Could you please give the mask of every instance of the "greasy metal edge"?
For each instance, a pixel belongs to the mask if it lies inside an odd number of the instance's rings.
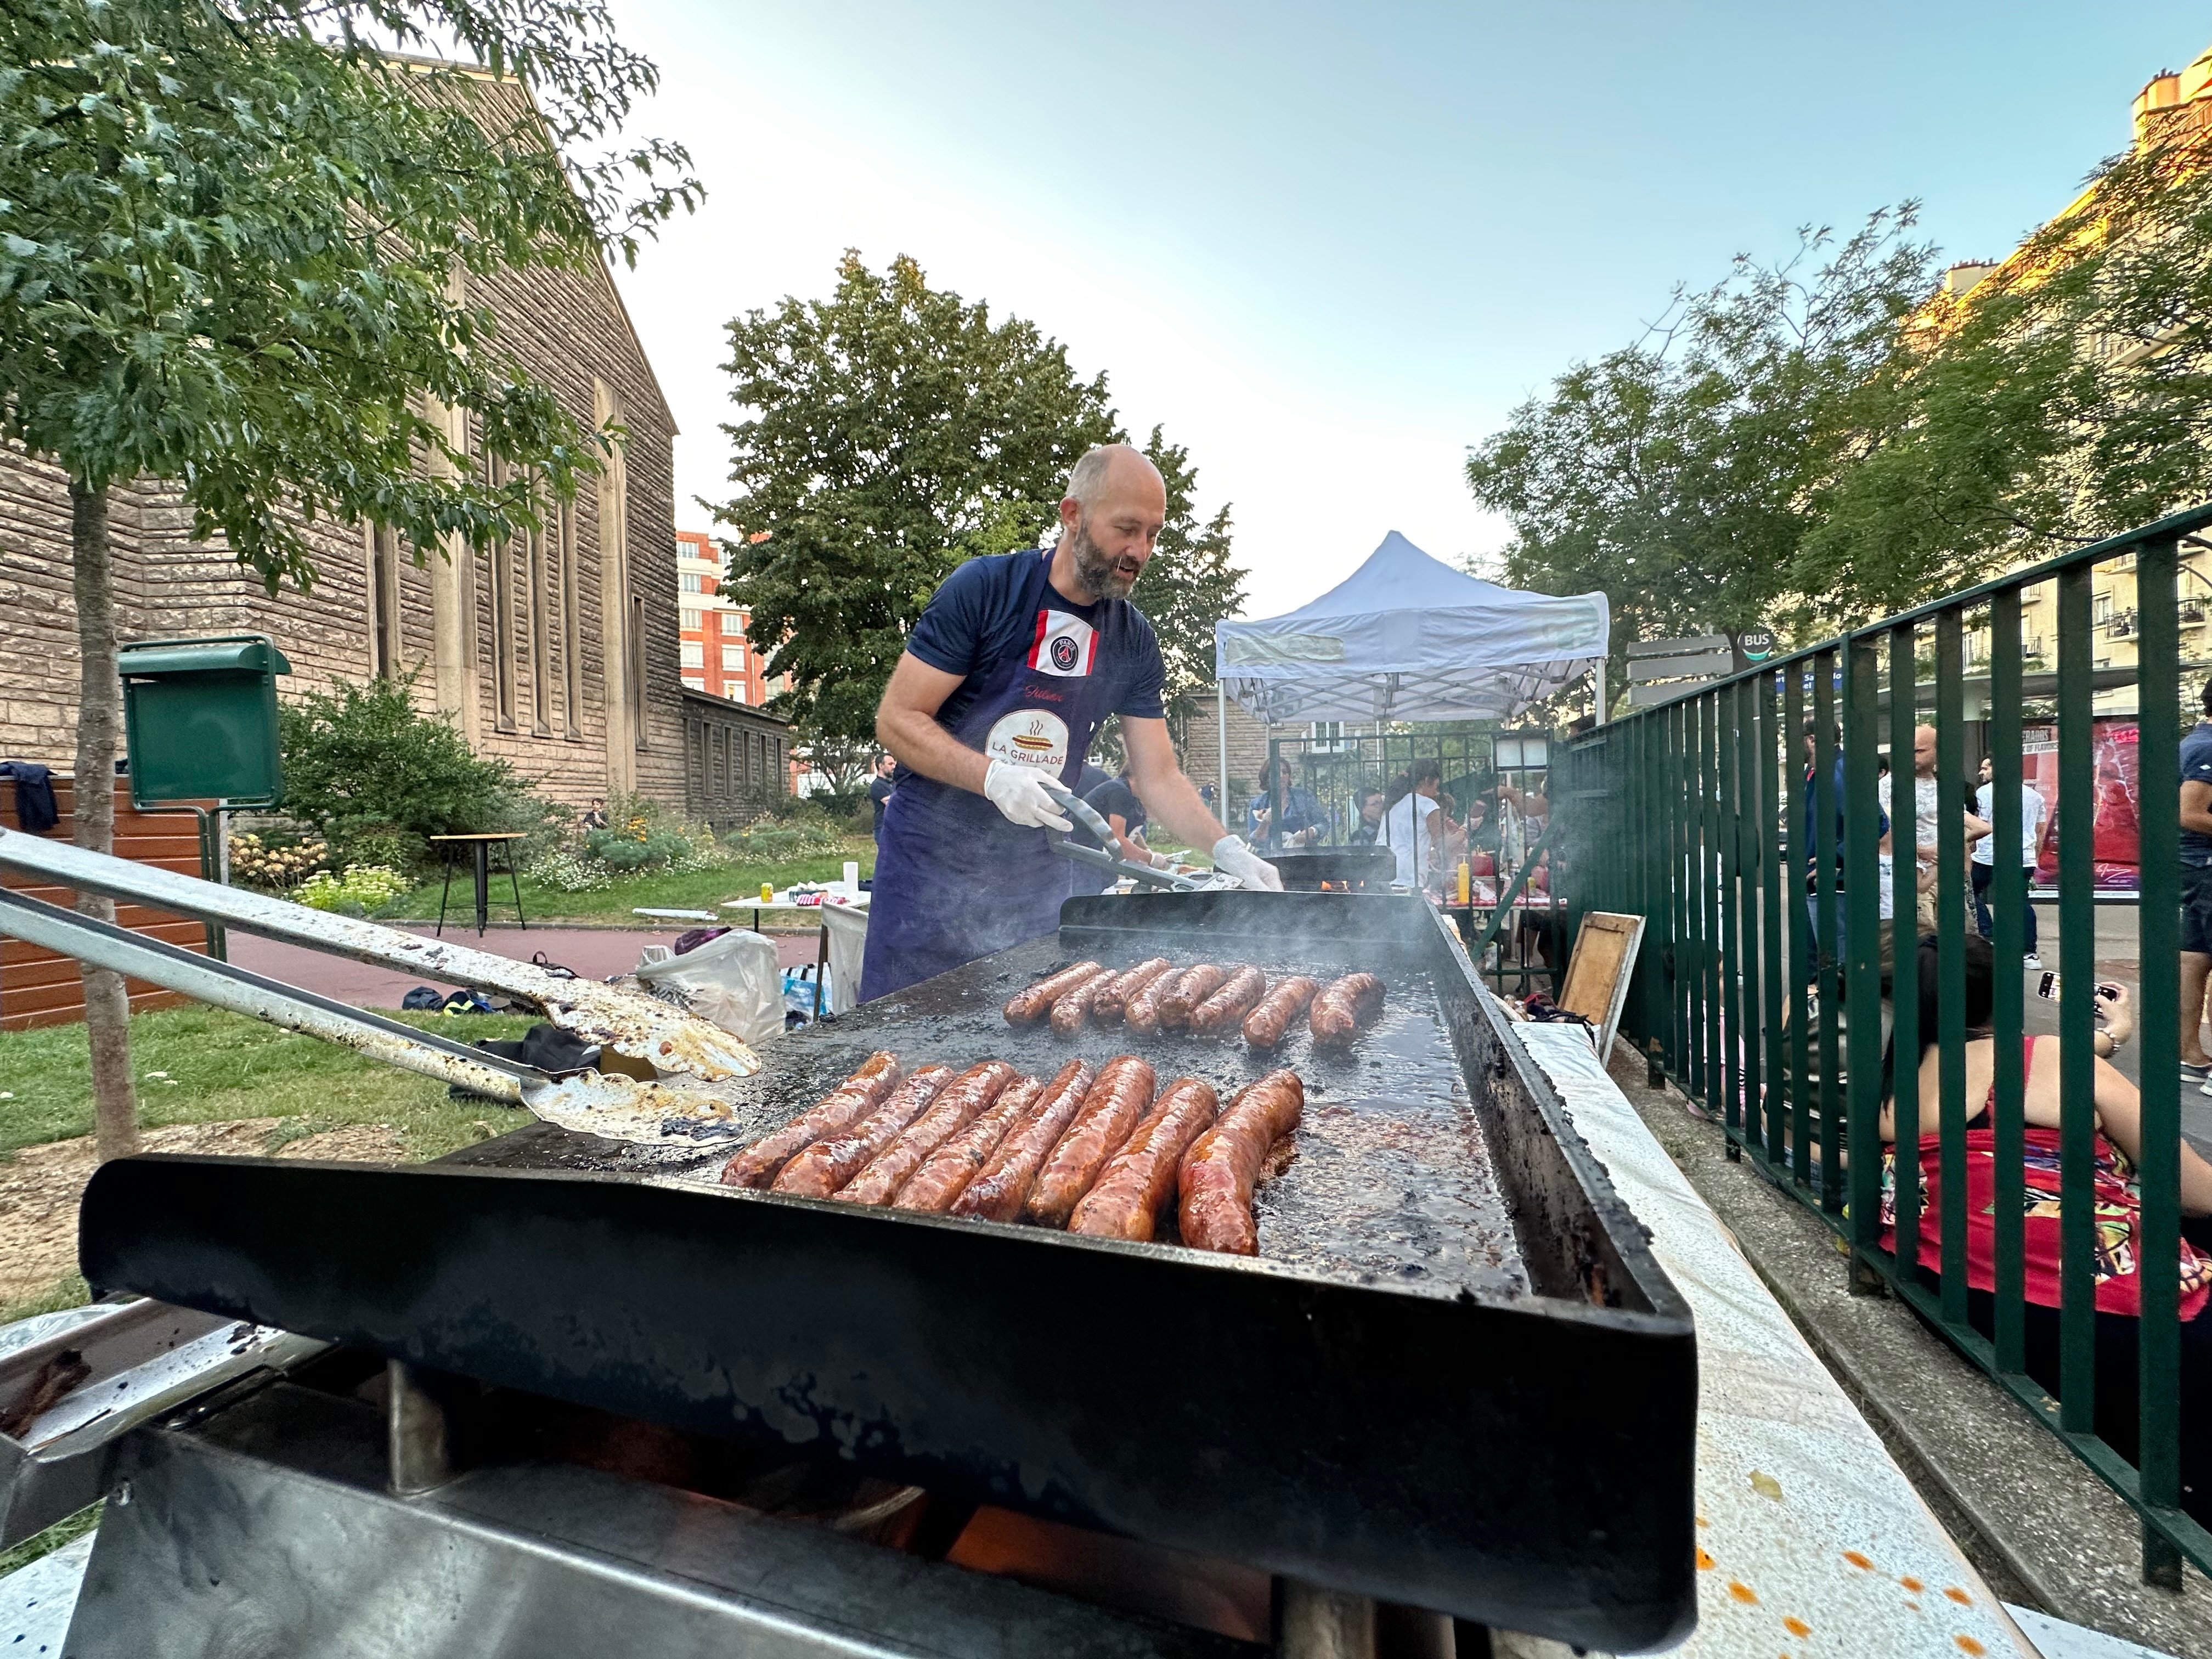
[[[1688,1464],[1695,1420],[1695,1350],[1687,1322],[1528,1297],[1486,1301],[1303,1276],[1283,1267],[771,1194],[674,1191],[617,1175],[145,1155],[106,1164],[86,1190],[80,1251],[88,1277],[492,1382],[684,1428],[837,1455],[872,1474],[1102,1530],[1247,1560],[1267,1571],[1618,1652],[1662,1644],[1695,1616]],[[1533,1373],[1498,1368],[1498,1352],[1528,1355]]]

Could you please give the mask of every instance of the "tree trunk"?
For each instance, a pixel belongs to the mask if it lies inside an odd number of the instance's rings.
[[[76,844],[103,854],[113,850],[115,763],[121,711],[106,491],[71,480],[70,489],[75,596],[82,671],[73,807]],[[95,1109],[96,1151],[101,1161],[139,1150],[137,1103],[131,1057],[128,995],[124,980],[111,970],[83,965],[82,973]],[[116,907],[109,898],[81,892],[75,908],[84,915],[112,923]]]

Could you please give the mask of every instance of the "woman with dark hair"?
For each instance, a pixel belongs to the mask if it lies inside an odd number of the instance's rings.
[[[1966,1273],[1971,1323],[1985,1335],[1994,1334],[1995,1214],[1998,1202],[2018,1205],[2024,1221],[2026,1369],[2047,1390],[2059,1388],[2060,1216],[2060,1038],[2026,1036],[2022,1048],[2025,1158],[2019,1190],[2002,1194],[1995,1155],[1996,1042],[1987,1029],[1992,1009],[1993,959],[1990,943],[1970,933],[1965,939],[1966,1098],[1969,1107],[1966,1152]],[[2137,1362],[2141,1305],[2141,1103],[2136,1087],[2100,1055],[2092,1058],[2096,1127],[2093,1176],[2097,1364],[2095,1431],[2132,1462],[2137,1453]],[[2199,1219],[2212,1214],[2212,1169],[2185,1140],[2179,1148],[2185,1235],[2180,1251],[2182,1507],[2201,1522],[2212,1522],[2212,1230]],[[1943,1190],[1939,1123],[1939,957],[1936,939],[1923,937],[1918,946],[1919,1123],[1930,1128],[1920,1140],[1919,1273],[1931,1289],[1941,1282],[1942,1208],[1953,1199]],[[1895,1159],[1883,1154],[1883,1248],[1895,1250]],[[1886,1146],[1894,1140],[1893,1103],[1886,1080],[1879,1129]]]

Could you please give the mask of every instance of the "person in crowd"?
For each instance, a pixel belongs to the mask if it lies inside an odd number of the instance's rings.
[[[1976,795],[1976,817],[1992,826],[1992,833],[1976,839],[1972,847],[1971,872],[1978,929],[1983,938],[1991,938],[1993,923],[1988,896],[1995,874],[1993,760],[1985,755],[1981,763],[1979,785]],[[2039,792],[2023,780],[2021,787],[2021,863],[2024,872],[2023,894],[2032,884],[2048,806]],[[2030,971],[2042,969],[2038,951],[2038,925],[2033,903],[2023,897],[2023,967]]]
[[[1256,850],[1271,853],[1304,848],[1317,845],[1326,834],[1327,817],[1314,791],[1296,783],[1289,760],[1278,755],[1275,793],[1264,790],[1254,797],[1248,809],[1248,838]],[[1279,826],[1273,823],[1274,800],[1279,795],[1282,819]]]
[[[1387,796],[1382,789],[1370,787],[1361,791],[1358,798],[1358,818],[1346,836],[1348,844],[1355,846],[1374,846],[1381,832]]]
[[[1940,824],[1946,811],[1956,814],[1961,822],[1967,847],[1974,849],[1990,832],[1990,824],[1978,811],[1972,791],[1937,777],[1938,734],[1934,725],[1916,726],[1914,748],[1915,840],[1917,858],[1926,869],[1938,869]],[[1926,888],[1917,921],[1922,933],[1936,932],[1935,891]]]
[[[2212,978],[2212,679],[2208,679],[2200,696],[2204,717],[2184,738],[2179,750],[2179,812],[2181,1070],[2185,1081],[2204,1085],[2212,1076],[2212,1057],[2203,1046],[2202,1023],[2209,978]]]
[[[1086,802],[1109,825],[1116,843],[1111,849],[1118,859],[1158,869],[1171,869],[1176,862],[1167,854],[1152,852],[1144,839],[1148,814],[1133,788],[1126,766],[1119,775],[1107,777],[1085,797]],[[1079,820],[1070,838],[1085,845],[1097,845],[1095,838]]]
[[[1846,902],[1840,890],[1845,831],[1844,765],[1840,732],[1834,734],[1828,803],[1832,814],[1837,891],[1834,907],[1836,943],[1832,951],[1823,951],[1819,936],[1820,925],[1818,893],[1820,806],[1816,788],[1818,731],[1816,722],[1808,719],[1802,730],[1803,761],[1797,801],[1792,803],[1796,845],[1791,853],[1803,878],[1807,925],[1804,953],[1809,976],[1816,981],[1824,966],[1838,969],[1844,958]]]
[[[1966,1260],[1970,1322],[1985,1335],[1994,1334],[1996,1212],[2001,1202],[2024,1218],[2027,1371],[2047,1389],[2060,1388],[2060,1038],[2048,1035],[2022,1039],[2026,1158],[2018,1193],[2001,1193],[1994,1133],[1996,1042],[1987,1029],[1993,1006],[1994,958],[1989,943],[1971,933],[1966,939],[1966,1096],[1967,1109],[1964,1192],[1954,1197],[1943,1189],[1940,1133],[1940,958],[1934,938],[1918,942],[1918,1068],[1907,1078],[1917,1088],[1921,1127],[1919,1259],[1923,1283],[1940,1287],[1943,1206],[1955,1200],[1966,1209]],[[2143,1150],[2141,1102],[2136,1088],[2100,1055],[2093,1060],[2096,1431],[2126,1460],[2138,1456],[2136,1363],[2142,1290],[2141,1200],[2136,1173]],[[2185,1140],[2179,1148],[2184,1238],[2179,1251],[2182,1508],[2201,1522],[2212,1522],[2212,1168]],[[1883,1248],[1895,1249],[1894,1102],[1886,1081],[1879,1127],[1884,1146]]]
[[[885,807],[894,790],[897,763],[895,756],[886,753],[878,757],[866,792],[873,808],[872,832],[880,842]]]
[[[1442,771],[1440,762],[1433,758],[1416,761],[1393,787],[1383,820],[1382,841],[1396,854],[1396,883],[1417,890],[1424,887],[1442,864],[1448,832],[1444,812],[1439,802]]]
[[[604,798],[592,798],[586,811],[580,817],[580,828],[586,832],[609,828],[609,821]]]

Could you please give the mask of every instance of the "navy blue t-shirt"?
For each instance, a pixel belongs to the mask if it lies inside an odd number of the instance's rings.
[[[2183,740],[2179,748],[2180,781],[2212,784],[2212,720],[2200,722]],[[2212,863],[2212,837],[2185,828],[2179,834],[2179,860],[2184,866],[2202,867]]]
[[[1011,555],[979,557],[963,563],[938,589],[906,641],[905,649],[932,667],[964,678],[940,706],[936,718],[949,729],[956,729],[975,699],[984,675],[1007,657],[1025,652],[1037,627],[1036,612],[1020,603],[1028,561],[1045,556],[1037,549]],[[1131,601],[1109,599],[1080,605],[1053,590],[1050,606],[1089,623],[1097,638],[1091,673],[1103,678],[1104,711],[1141,719],[1164,719],[1164,666],[1153,627]]]

